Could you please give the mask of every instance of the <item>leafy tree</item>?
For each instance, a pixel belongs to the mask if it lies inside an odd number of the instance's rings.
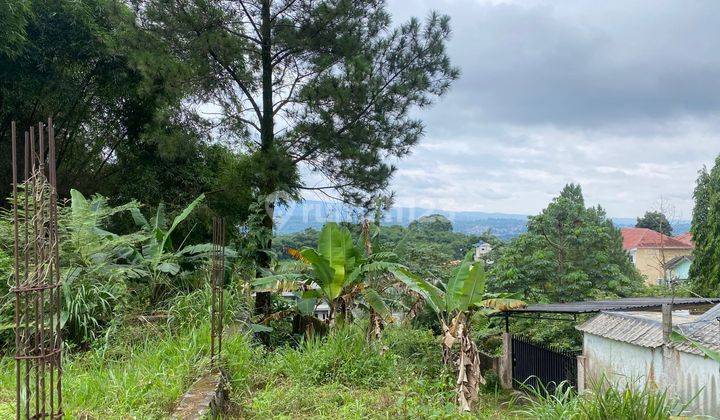
[[[57,148],[58,189],[61,196],[69,197],[70,189],[75,188],[90,194],[101,193],[119,204],[135,199],[145,202],[165,202],[175,209],[201,193],[215,190],[214,180],[217,174],[241,158],[221,146],[209,146],[206,133],[209,127],[190,110],[183,109],[180,105],[187,95],[188,86],[180,81],[186,74],[176,60],[165,52],[162,45],[137,28],[135,14],[122,0],[80,0],[76,1],[10,0],[0,4],[0,108],[0,155],[10,155],[9,126],[14,119],[22,130],[52,115],[54,120]],[[0,161],[0,178],[10,180],[10,158]],[[1,183],[0,201],[9,195],[9,183]]]
[[[673,232],[672,226],[663,212],[655,211],[647,211],[642,218],[637,218],[636,227],[650,229],[661,233],[668,236],[672,236]]]
[[[424,216],[410,223],[408,227],[410,229],[422,230],[432,232],[452,232],[453,228],[452,222],[444,216],[437,214]]]
[[[627,296],[640,288],[643,282],[622,247],[622,240],[620,232],[607,217],[605,212],[600,206],[586,208],[580,185],[568,184],[562,191],[539,215],[530,217],[528,221],[528,231],[509,243],[492,269],[490,285],[491,290],[516,292],[528,301],[544,301],[561,302],[613,296]]]
[[[704,167],[699,173],[694,193],[695,205],[693,211],[691,230],[695,247],[693,254],[694,258],[690,273],[696,291],[706,295],[717,295],[720,291],[720,249],[717,245],[720,234],[720,156],[718,156],[712,169],[708,172]]]
[[[273,227],[273,195],[280,191],[295,193],[302,189],[335,190],[347,201],[371,207],[374,194],[384,189],[395,168],[387,163],[387,157],[401,157],[407,154],[422,134],[423,124],[408,114],[414,106],[428,106],[434,97],[443,94],[459,71],[451,66],[444,47],[450,33],[448,17],[432,14],[423,26],[416,18],[393,29],[384,2],[375,0],[225,0],[215,1],[133,0],[141,15],[141,24],[166,44],[168,50],[190,67],[198,99],[214,104],[218,114],[217,120],[224,132],[241,143],[257,161],[254,186],[260,195],[268,198],[265,226]],[[307,187],[300,177],[301,166],[328,178],[328,185]],[[257,311],[269,312],[269,295],[260,292],[256,299]],[[270,260],[265,252],[258,255],[261,265],[269,266]],[[270,237],[265,248],[271,248]]]

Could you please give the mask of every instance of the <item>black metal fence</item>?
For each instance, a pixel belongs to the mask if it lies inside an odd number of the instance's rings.
[[[519,336],[512,336],[512,367],[513,387],[520,388],[527,385],[538,389],[541,385],[549,392],[554,392],[556,386],[564,381],[577,388],[577,354],[543,345],[533,342],[527,338]]]

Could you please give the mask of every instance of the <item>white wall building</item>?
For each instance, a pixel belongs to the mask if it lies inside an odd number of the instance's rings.
[[[492,246],[484,241],[479,241],[475,246],[474,260],[477,261],[481,260],[483,257],[492,251]]]
[[[655,312],[603,312],[577,327],[584,334],[583,353],[580,360],[586,386],[604,377],[621,387],[631,384],[638,387],[653,386],[660,390],[667,390],[669,395],[685,403],[692,400],[688,408],[692,414],[720,416],[720,363],[706,356],[688,342],[676,343],[664,343],[662,327],[662,314]],[[674,326],[685,336],[714,351],[720,350],[720,304],[699,317],[690,315],[685,311],[677,311],[672,315]]]

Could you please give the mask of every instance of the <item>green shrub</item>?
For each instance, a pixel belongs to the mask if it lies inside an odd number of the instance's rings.
[[[186,330],[194,328],[209,321],[210,317],[212,301],[212,290],[208,282],[202,288],[188,293],[181,294],[171,299],[168,304],[168,325],[175,330]],[[245,322],[249,317],[249,304],[245,296],[237,292],[231,288],[225,288],[223,295],[224,306],[223,317],[223,321],[224,325],[230,325],[237,322]]]
[[[666,391],[658,391],[640,386],[639,381],[629,381],[620,387],[611,385],[604,380],[593,386],[592,391],[583,398],[580,404],[581,418],[594,419],[631,419],[664,420],[680,414],[686,409],[689,402],[683,405],[679,401],[668,396]]]
[[[562,382],[555,388],[553,392],[548,392],[548,389],[541,385],[537,388],[526,386],[524,390],[526,394],[519,397],[518,402],[526,408],[515,412],[524,417],[540,420],[573,419],[578,419],[580,414],[580,400],[576,395],[573,388],[566,382]]]
[[[413,368],[419,373],[431,376],[438,376],[443,369],[442,362],[442,349],[438,339],[430,329],[414,329],[397,326],[387,328],[383,334],[383,342],[393,354],[398,355],[400,363],[405,363],[412,364]]]
[[[390,354],[381,354],[377,349],[368,347],[362,329],[357,326],[353,326],[340,329],[323,338],[315,337],[302,342],[298,348],[294,349],[286,347],[278,350],[272,355],[269,367],[276,375],[290,377],[308,384],[325,384],[334,382],[362,387],[371,387],[380,386],[392,377],[395,360]]]

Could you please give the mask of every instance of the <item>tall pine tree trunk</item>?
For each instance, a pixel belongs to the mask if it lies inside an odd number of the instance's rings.
[[[272,80],[271,29],[270,0],[263,0],[262,4],[260,29],[262,37],[261,51],[262,73],[262,118],[260,122],[261,127],[261,147],[260,160],[264,166],[264,173],[259,174],[262,178],[260,192],[265,198],[270,197],[276,192],[277,180],[273,178],[277,172],[277,160],[275,156],[273,103]],[[264,317],[271,313],[271,292],[257,292],[255,302],[255,313]],[[274,203],[268,201],[263,219],[263,225],[270,233],[264,248],[271,249],[272,240]],[[261,267],[269,268],[271,261],[268,253],[261,253],[258,258],[258,262]],[[257,335],[261,342],[265,345],[269,344],[269,333],[263,332]]]

